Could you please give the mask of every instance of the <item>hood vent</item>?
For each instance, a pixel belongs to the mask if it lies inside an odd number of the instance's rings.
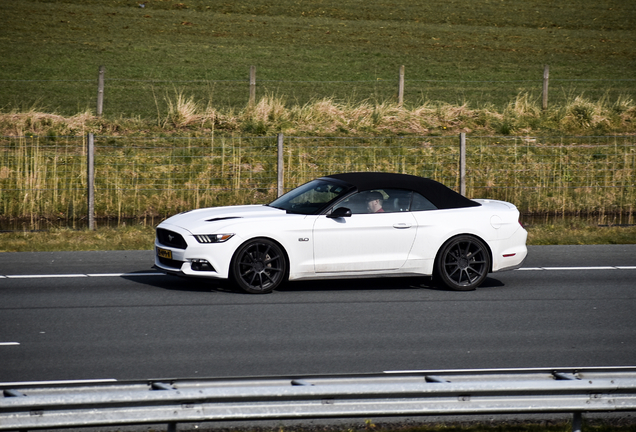
[[[214,222],[224,220],[235,219],[240,218],[242,217],[234,216],[230,216],[228,217],[224,217],[214,218],[206,220],[206,222]]]

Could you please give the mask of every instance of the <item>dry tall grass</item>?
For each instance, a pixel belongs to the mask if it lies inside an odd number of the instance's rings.
[[[394,103],[365,101],[357,104],[341,102],[328,98],[318,99],[303,105],[290,104],[282,97],[267,94],[256,103],[239,110],[229,109],[223,112],[215,109],[210,101],[197,100],[194,95],[187,95],[182,91],[175,90],[174,96],[166,95],[167,113],[158,113],[158,119],[104,119],[95,117],[88,111],[69,117],[39,112],[35,109],[23,112],[0,113],[0,134],[17,136],[32,135],[77,135],[89,132],[112,135],[138,134],[153,135],[158,133],[181,134],[185,131],[206,134],[213,130],[215,134],[268,135],[279,132],[291,135],[351,136],[386,135],[446,135],[461,132],[485,135],[530,135],[548,132],[557,135],[592,135],[616,133],[635,133],[636,106],[631,98],[620,97],[614,102],[605,97],[595,102],[581,95],[572,98],[564,106],[553,106],[542,112],[539,99],[527,93],[520,94],[500,112],[489,106],[478,108],[444,103],[426,102],[411,108],[404,108]]]
[[[277,162],[276,137],[97,137],[96,142],[96,216],[121,219],[129,217],[160,217],[197,207],[267,202],[275,198]],[[636,141],[633,137],[547,137],[541,138],[482,137],[469,135],[467,141],[467,195],[472,198],[501,199],[515,203],[522,212],[537,214],[596,214],[633,213],[636,200]],[[300,137],[286,137],[284,143],[285,187],[289,188],[326,174],[351,171],[378,171],[401,172],[433,178],[455,189],[459,186],[458,137]],[[86,211],[86,173],[83,136],[51,140],[36,137],[2,138],[0,142],[0,217],[36,219],[40,217],[70,219],[85,217]]]

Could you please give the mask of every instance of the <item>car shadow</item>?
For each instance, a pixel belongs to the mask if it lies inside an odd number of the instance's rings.
[[[148,276],[146,272],[138,271],[140,272],[131,272],[121,277],[129,281],[147,286],[175,291],[194,292],[208,292],[213,291],[215,292],[240,293],[232,284],[227,281],[204,278],[189,278],[173,275],[160,273],[158,272],[154,275]]]
[[[319,280],[291,281],[284,284],[275,291],[282,293],[289,292],[320,291],[358,291],[411,290],[454,291],[428,277],[422,276],[411,277],[356,278]],[[231,294],[250,295],[237,288],[228,281],[203,278],[188,278],[171,275],[161,274],[150,276],[141,275],[142,271],[139,276],[134,276],[134,272],[122,277],[128,280],[148,286],[175,291],[202,292],[215,292]],[[502,281],[488,276],[478,289],[500,288],[506,285]]]
[[[418,290],[422,289],[436,291],[454,291],[435,281],[430,277],[421,276],[417,277],[401,277],[389,278],[389,277],[377,278],[340,279],[297,281],[288,282],[276,290],[280,292],[311,291],[334,291],[369,290],[379,291],[380,290],[392,290],[396,289],[405,290]],[[478,289],[502,287],[506,285],[497,279],[487,277]]]

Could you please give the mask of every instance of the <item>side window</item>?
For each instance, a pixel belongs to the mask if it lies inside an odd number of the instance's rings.
[[[413,192],[405,190],[391,189],[386,190],[387,196],[384,201],[383,206],[386,212],[404,212],[409,211],[409,209]]]
[[[336,204],[333,208],[344,207],[349,208],[353,214],[364,214],[368,213],[365,200],[365,196],[361,193],[356,193],[348,198]]]
[[[414,192],[412,201],[411,206],[411,211],[419,211],[434,210],[438,208],[427,199],[419,194]]]
[[[354,214],[389,213],[394,212],[404,212],[409,210],[412,192],[410,191],[395,189],[378,189],[369,191],[359,192],[337,204],[334,208],[341,207],[349,208]]]

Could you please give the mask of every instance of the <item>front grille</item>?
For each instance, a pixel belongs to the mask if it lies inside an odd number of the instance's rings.
[[[175,232],[160,228],[156,230],[158,240],[160,244],[167,246],[172,247],[179,249],[187,249],[187,244],[183,237],[179,234]]]
[[[158,257],[158,259],[161,264],[171,268],[180,269],[183,263],[183,261],[174,260],[161,257]]]

